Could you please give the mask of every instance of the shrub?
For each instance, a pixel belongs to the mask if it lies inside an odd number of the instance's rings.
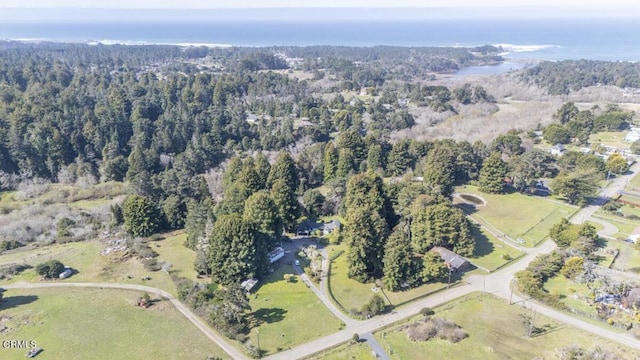
[[[142,263],[145,269],[149,271],[159,271],[162,267],[160,263],[154,258],[149,258],[151,259],[144,259],[143,258]]]
[[[0,267],[0,280],[6,279],[19,274],[23,271],[32,268],[32,266],[28,264],[8,264],[10,265],[5,265]]]
[[[354,333],[352,337],[352,342],[354,343],[358,343],[360,340],[359,334],[355,333]]]
[[[405,326],[405,331],[409,339],[413,341],[426,341],[437,337],[443,340],[446,340],[452,343],[456,343],[468,337],[468,334],[461,328],[450,320],[439,318],[432,318],[426,317],[424,320],[414,323]]]
[[[420,314],[424,316],[430,316],[435,314],[435,311],[432,309],[428,307],[427,307],[420,309]]]
[[[18,248],[24,246],[24,244],[14,240],[4,240],[0,242],[0,252],[1,252]]]
[[[56,226],[57,233],[57,237],[59,238],[68,237],[72,236],[71,229],[73,227],[77,224],[76,223],[75,221],[67,217],[62,217],[58,222]]]
[[[47,278],[58,278],[60,273],[64,272],[64,265],[60,261],[56,260],[51,260],[44,263],[38,264],[36,267],[36,272],[40,275],[44,276]]]
[[[386,305],[383,298],[378,294],[374,294],[368,303],[363,306],[360,312],[363,316],[368,317],[376,315],[385,311]]]

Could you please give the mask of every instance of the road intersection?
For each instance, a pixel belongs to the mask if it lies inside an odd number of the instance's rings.
[[[322,251],[323,257],[323,276],[318,287],[296,266],[300,277],[327,308],[346,325],[343,329],[337,332],[265,358],[270,360],[287,359],[300,359],[338,345],[350,340],[355,333],[365,338],[375,331],[416,314],[423,308],[428,307],[432,308],[477,291],[484,291],[508,300],[513,304],[522,306],[535,307],[536,311],[550,318],[584,330],[627,346],[640,349],[640,342],[628,333],[618,333],[590,323],[522,297],[518,294],[512,292],[511,284],[515,273],[526,268],[537,255],[551,253],[556,247],[554,241],[548,240],[538,247],[522,249],[527,253],[521,259],[502,269],[491,274],[470,276],[465,282],[403,306],[388,314],[377,316],[367,320],[355,320],[342,313],[328,297],[325,284],[329,261],[326,251]],[[7,289],[26,289],[56,287],[77,287],[110,288],[143,291],[156,294],[169,301],[200,330],[234,359],[247,359],[246,355],[237,349],[208,326],[185,305],[170,294],[162,290],[140,285],[113,283],[30,283],[20,282],[4,286]],[[590,219],[606,200],[621,191],[631,178],[640,171],[640,164],[634,164],[629,172],[610,181],[601,191],[598,198],[591,204],[578,211],[570,218],[571,223],[580,224]],[[383,350],[377,349],[376,353],[384,357]]]

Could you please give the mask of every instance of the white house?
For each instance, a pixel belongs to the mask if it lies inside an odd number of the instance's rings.
[[[631,128],[631,130],[625,137],[625,141],[630,142],[634,142],[638,140],[640,140],[640,128]]]
[[[561,144],[557,144],[552,147],[549,150],[551,154],[556,156],[560,156],[566,151],[565,147]]]

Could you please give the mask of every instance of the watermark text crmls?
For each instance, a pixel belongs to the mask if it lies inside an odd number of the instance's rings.
[[[37,347],[36,341],[34,340],[11,340],[7,339],[1,341],[1,345],[3,349],[22,349],[33,348]]]

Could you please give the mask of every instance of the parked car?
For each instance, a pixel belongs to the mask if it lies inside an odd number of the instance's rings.
[[[31,348],[27,354],[26,355],[27,358],[32,358],[38,355],[43,349],[41,348]]]

